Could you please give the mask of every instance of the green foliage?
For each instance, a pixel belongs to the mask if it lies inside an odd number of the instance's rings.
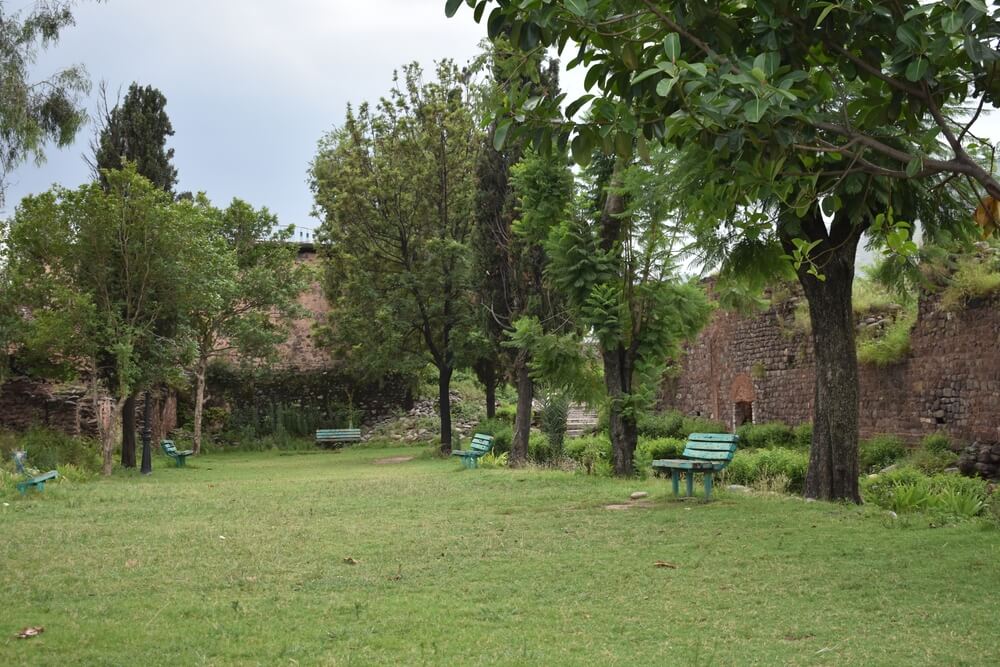
[[[132,82],[124,99],[108,110],[106,98],[99,121],[100,125],[97,133],[93,168],[97,178],[106,186],[107,181],[103,171],[121,169],[125,162],[134,162],[138,171],[156,187],[171,193],[177,181],[177,171],[171,162],[175,150],[166,148],[166,140],[175,133],[165,110],[166,99],[162,92],[151,86],[142,87]]]
[[[516,416],[516,405],[502,405],[496,409],[496,419],[507,422],[512,425]]]
[[[567,439],[564,444],[564,454],[580,464],[588,474],[601,474],[610,463],[612,447],[611,442],[606,435],[596,435]]]
[[[45,471],[69,465],[74,466],[85,474],[99,472],[101,464],[99,443],[88,438],[70,436],[58,430],[36,426],[21,434],[9,434],[0,439],[0,456],[4,462],[10,462],[14,449],[21,449],[27,452],[28,464],[34,468]]]
[[[977,258],[968,258],[959,261],[957,270],[952,274],[941,294],[940,307],[945,310],[955,311],[965,307],[971,300],[987,297],[1000,291],[1000,260],[984,261]]]
[[[927,435],[921,441],[921,448],[929,452],[937,453],[952,452],[950,438],[946,432],[942,431],[938,431]]]
[[[794,432],[796,444],[797,447],[806,450],[810,449],[812,442],[813,427],[812,423],[804,423],[794,428]]]
[[[923,439],[920,448],[912,452],[907,459],[907,463],[927,474],[933,474],[942,472],[947,468],[955,466],[958,460],[958,455],[950,449],[950,438],[942,431],[926,435]]]
[[[786,491],[799,494],[803,489],[809,460],[808,452],[783,448],[769,448],[753,450],[738,450],[729,465],[724,469],[721,477],[724,483],[758,487],[763,487],[767,490]]]
[[[4,204],[6,176],[30,157],[37,162],[44,161],[44,145],[51,142],[60,147],[70,146],[87,116],[81,102],[91,87],[83,66],[69,67],[38,81],[31,81],[40,47],[44,49],[57,42],[61,32],[75,23],[70,4],[62,2],[22,4],[23,9],[0,6],[0,209]]]
[[[907,449],[902,440],[895,436],[889,435],[877,435],[860,443],[859,450],[859,467],[862,472],[871,472],[880,470],[902,459],[907,453]]]
[[[741,449],[781,448],[797,448],[801,446],[796,431],[780,421],[760,424],[746,424],[738,428],[736,432],[740,439],[739,445]]]
[[[857,338],[857,353],[859,362],[882,367],[901,362],[909,355],[911,331],[916,322],[917,316],[916,307],[904,311],[895,317],[879,335],[875,335],[865,328]]]
[[[510,451],[512,438],[512,424],[501,418],[481,420],[474,428],[473,433],[480,433],[486,435],[491,435],[494,439],[492,451],[500,453],[505,453]]]
[[[693,416],[686,416],[675,410],[659,413],[641,413],[637,421],[637,429],[640,437],[655,438],[671,438],[685,440],[692,433],[727,433],[727,427],[722,422],[703,417]]]
[[[865,500],[898,513],[921,511],[926,511],[960,519],[970,518],[983,512],[987,502],[987,484],[985,480],[952,474],[938,474],[929,476],[912,467],[904,467],[862,480],[862,489]]]
[[[651,472],[651,462],[658,459],[672,459],[681,458],[685,445],[685,441],[681,439],[666,437],[652,439],[640,438],[635,453],[635,468],[640,475],[645,476]]]
[[[480,467],[487,468],[500,468],[507,467],[509,460],[509,452],[501,452],[491,451],[480,457],[479,462]]]
[[[567,420],[569,408],[569,400],[563,393],[549,393],[544,401],[540,414],[541,429],[547,438],[554,457],[558,458],[562,452],[567,426]]]
[[[915,303],[915,295],[911,292],[902,294],[897,290],[892,290],[882,281],[870,275],[855,279],[853,286],[852,304],[855,315],[873,312],[878,313],[883,313],[898,307],[902,305],[911,305]],[[899,303],[905,300],[904,304]]]
[[[531,432],[528,441],[528,459],[536,463],[543,464],[555,461],[560,455],[558,451],[554,449],[548,437],[541,433]]]

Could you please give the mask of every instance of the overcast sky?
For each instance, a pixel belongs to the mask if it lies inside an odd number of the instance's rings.
[[[83,0],[75,9],[76,26],[65,31],[58,44],[40,56],[37,69],[40,76],[70,64],[83,63],[95,84],[104,79],[113,92],[134,82],[159,88],[168,100],[167,111],[176,133],[168,145],[175,148],[180,190],[203,191],[219,206],[236,196],[274,211],[282,223],[314,228],[306,172],[320,136],[342,121],[346,103],[377,99],[389,90],[393,69],[416,59],[430,70],[432,61],[448,57],[464,63],[476,55],[486,27],[476,24],[465,7],[452,20],[444,16],[444,0],[173,0],[110,0],[102,4]],[[10,213],[24,194],[43,191],[55,182],[71,188],[90,180],[83,160],[93,129],[87,126],[70,149],[47,149],[47,162],[39,167],[26,163],[10,176],[5,213]],[[4,3],[9,10],[30,6],[28,0],[10,0]]]

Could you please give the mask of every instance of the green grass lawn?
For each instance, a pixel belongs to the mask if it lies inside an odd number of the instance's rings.
[[[420,454],[413,448],[291,454],[233,454],[202,457],[177,470],[158,457],[154,477],[120,476],[91,483],[51,485],[45,492],[0,505],[0,665],[225,665],[404,664],[835,665],[996,664],[1000,579],[1000,532],[981,521],[936,528],[917,518],[895,522],[876,509],[721,493],[714,503],[672,501],[666,480],[620,481],[556,472],[493,470],[462,471],[458,462],[424,458],[392,465],[373,465],[376,458]],[[638,489],[651,491],[649,506],[619,511],[606,510]],[[28,625],[44,625],[44,634],[27,641],[12,636]],[[654,568],[655,560],[677,568]]]

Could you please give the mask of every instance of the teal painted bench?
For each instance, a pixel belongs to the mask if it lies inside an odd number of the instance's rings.
[[[13,452],[13,457],[17,470],[26,478],[16,484],[16,488],[22,495],[26,494],[29,488],[34,488],[40,492],[44,492],[45,482],[54,479],[58,478],[58,472],[53,470],[37,475],[33,475],[29,473],[25,465],[26,461],[26,452],[22,450],[17,450]]]
[[[687,497],[693,496],[693,477],[695,473],[704,473],[705,500],[711,499],[714,473],[723,470],[731,461],[737,449],[739,436],[728,434],[712,434],[696,433],[690,435],[682,455],[684,459],[660,459],[652,461],[652,467],[656,470],[667,470],[671,471],[673,492],[676,497],[679,492],[679,479],[681,472],[685,472]]]
[[[320,429],[315,432],[315,440],[316,444],[322,447],[340,447],[345,443],[360,442],[361,438],[361,429],[349,428],[347,429]]]
[[[478,459],[490,451],[493,445],[493,436],[478,433],[473,436],[469,449],[452,451],[451,455],[460,457],[464,467],[468,469],[473,469],[478,467]]]
[[[177,450],[172,440],[163,440],[161,443],[161,447],[165,455],[174,459],[176,463],[176,467],[186,467],[186,458],[193,454],[193,450]]]

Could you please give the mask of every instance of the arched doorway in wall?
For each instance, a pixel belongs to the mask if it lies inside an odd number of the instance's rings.
[[[742,374],[733,379],[730,394],[733,407],[733,417],[732,424],[734,429],[746,424],[754,423],[753,403],[755,399],[755,395],[752,381],[749,375]]]

